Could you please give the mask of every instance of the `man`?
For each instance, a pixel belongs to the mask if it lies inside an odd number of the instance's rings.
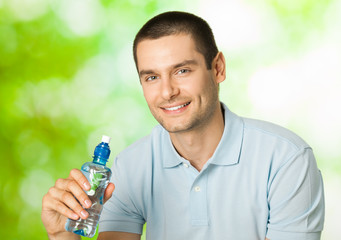
[[[219,84],[225,80],[225,60],[223,54],[218,51],[211,29],[203,19],[188,13],[178,12],[166,12],[155,17],[147,22],[138,33],[134,42],[134,57],[144,95],[151,112],[160,125],[154,128],[151,134],[133,144],[116,157],[113,167],[113,184],[109,184],[106,190],[104,199],[106,203],[99,224],[99,239],[140,239],[143,225],[147,222],[147,239],[243,239],[247,240],[260,239],[313,240],[320,239],[324,218],[324,203],[322,179],[311,149],[304,141],[290,131],[269,123],[239,117],[231,112],[218,98]],[[84,209],[90,207],[91,203],[83,190],[90,189],[89,183],[79,170],[72,170],[68,179],[58,179],[55,184],[43,198],[42,219],[51,239],[79,239],[79,236],[64,231],[64,226],[67,217],[74,219],[86,219],[88,215]]]

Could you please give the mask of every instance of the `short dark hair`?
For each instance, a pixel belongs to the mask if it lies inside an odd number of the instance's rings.
[[[193,14],[185,12],[173,11],[165,12],[154,17],[144,24],[137,34],[134,40],[133,47],[134,60],[137,68],[137,56],[136,52],[138,43],[144,40],[149,39],[157,39],[166,36],[184,33],[191,35],[196,44],[196,47],[199,53],[200,53],[204,56],[207,69],[211,69],[211,65],[214,58],[217,55],[218,51],[212,30],[206,21],[199,17]]]

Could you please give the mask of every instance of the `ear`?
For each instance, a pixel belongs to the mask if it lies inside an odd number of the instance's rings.
[[[215,58],[213,59],[212,64],[212,71],[215,77],[217,83],[220,83],[224,81],[226,77],[226,67],[225,60],[224,56],[222,52],[218,52]]]

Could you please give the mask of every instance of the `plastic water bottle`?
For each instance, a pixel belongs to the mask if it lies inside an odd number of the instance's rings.
[[[111,175],[111,170],[106,166],[110,153],[109,143],[111,138],[107,136],[103,136],[101,143],[97,145],[94,152],[93,161],[85,163],[81,168],[82,173],[86,176],[91,186],[90,190],[86,192],[92,202],[92,206],[87,210],[89,214],[88,218],[84,220],[80,218],[77,220],[67,219],[65,227],[67,231],[75,233],[82,236],[88,237],[92,237],[95,235],[100,215],[102,211],[103,205],[103,200],[104,192],[109,182]]]

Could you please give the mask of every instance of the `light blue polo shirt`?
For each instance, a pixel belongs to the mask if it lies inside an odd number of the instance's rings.
[[[185,240],[189,239],[202,240],[224,240],[228,239],[239,240],[264,240],[266,236],[271,240],[315,240],[320,238],[324,220],[324,200],[322,178],[311,149],[303,140],[293,133],[279,126],[261,121],[242,118],[229,111],[223,103],[225,118],[225,124],[223,136],[214,154],[199,172],[177,153],[172,144],[168,132],[160,126],[155,127],[149,135],[133,144],[118,155],[112,168],[113,174],[112,181],[116,186],[113,196],[104,206],[99,226],[99,231],[121,231],[141,234],[144,223],[147,222],[146,237],[151,240]]]

